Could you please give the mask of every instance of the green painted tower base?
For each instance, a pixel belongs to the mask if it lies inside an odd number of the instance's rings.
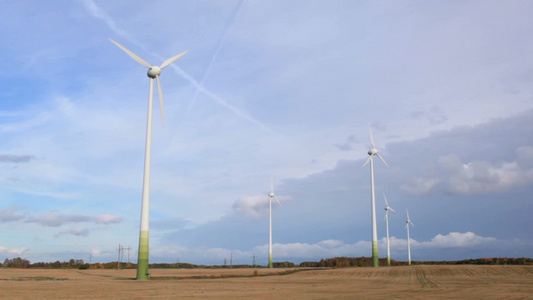
[[[273,268],[273,264],[272,255],[273,254],[269,253],[269,259],[268,268]]]
[[[139,247],[138,262],[137,271],[137,275],[136,280],[150,280],[149,267],[149,231],[140,231]]]
[[[378,243],[377,241],[373,241],[372,244],[372,253],[373,267],[379,267],[378,249]]]

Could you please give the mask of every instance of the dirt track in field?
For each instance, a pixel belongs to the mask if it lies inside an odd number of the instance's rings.
[[[373,299],[396,298],[425,299],[445,298],[470,299],[533,299],[533,266],[488,266],[466,265],[438,266],[417,266],[323,269],[297,271],[291,274],[279,275],[292,269],[151,269],[153,280],[147,281],[134,281],[136,270],[75,270],[31,269],[0,269],[0,299],[148,299],[152,298],[167,299],[185,298],[204,299]],[[253,276],[256,270],[259,276]]]

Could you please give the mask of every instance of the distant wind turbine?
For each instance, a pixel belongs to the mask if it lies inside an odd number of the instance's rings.
[[[407,234],[408,252],[408,264],[411,265],[411,259],[410,242],[410,236],[409,225],[410,225],[414,227],[414,225],[411,221],[409,215],[408,210],[405,211],[407,211],[407,215],[406,226]]]
[[[379,157],[384,164],[388,167],[388,165],[384,159],[379,155],[378,151],[375,146],[374,142],[371,128],[369,123],[369,127],[371,142],[371,147],[368,152],[369,157],[370,156],[363,166],[366,166],[370,161],[371,186],[371,203],[372,225],[372,251],[373,267],[379,267],[378,248],[377,233],[376,216],[375,197],[374,174],[374,166],[373,157],[375,156]]]
[[[387,201],[385,194],[384,193],[384,197],[386,205],[384,209],[385,209],[386,230],[387,238],[387,263],[389,267],[391,265],[390,260],[390,247],[389,228],[389,224],[388,215],[389,211],[395,212],[395,210],[390,207]]]
[[[269,259],[268,268],[273,268],[272,243],[272,198],[274,198],[278,203],[281,207],[281,204],[277,198],[274,193],[273,182],[273,178],[271,178],[271,191],[268,195],[269,205]]]
[[[159,78],[162,70],[187,53],[189,51],[185,51],[164,61],[160,66],[153,66],[126,48],[115,41],[111,39],[110,40],[140,64],[149,68],[147,75],[150,79],[147,128],[146,139],[145,157],[144,172],[140,230],[138,256],[137,279],[142,280],[150,279],[149,272],[149,206],[150,172],[151,148],[152,111],[153,103],[153,80],[156,79],[157,83],[159,98],[161,109],[161,116],[164,125],[164,113],[163,98]]]

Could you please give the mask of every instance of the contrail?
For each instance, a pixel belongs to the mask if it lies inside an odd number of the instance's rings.
[[[110,16],[106,12],[102,10],[95,4],[93,0],[78,0],[81,1],[90,14],[94,16],[95,18],[102,19],[111,30],[117,34],[124,37],[128,40],[133,43],[138,44],[137,42],[133,42],[135,39],[125,31],[118,27],[116,25]]]
[[[217,44],[217,47],[212,57],[209,65],[200,82],[200,85],[203,86],[205,81],[210,73],[213,65],[220,51],[228,33],[232,26],[236,16],[244,0],[240,0],[230,14],[228,24],[222,35],[221,35]],[[201,90],[197,88],[195,94],[186,111],[187,116],[194,105]]]
[[[199,92],[203,93],[219,104],[231,111],[235,115],[248,121],[258,126],[265,132],[272,133],[270,129],[259,121],[237,108],[231,105],[221,97],[210,91],[203,86],[203,82],[207,76],[211,69],[212,64],[218,54],[229,27],[232,23],[238,10],[242,4],[242,0],[241,0],[232,12],[230,22],[224,34],[214,55],[201,83],[196,80],[181,68],[175,65],[170,66],[181,76],[196,88],[197,92],[193,100],[193,104]],[[131,43],[136,45],[144,51],[149,52],[144,45],[136,41],[136,39],[127,32],[118,27],[110,16],[96,5],[93,0],[78,0],[81,1],[89,13],[96,18],[103,20],[110,29],[116,34],[123,37]],[[164,60],[158,54],[151,54],[159,59]]]
[[[178,74],[185,79],[190,83],[198,90],[202,92],[218,103],[232,112],[237,116],[247,120],[258,126],[263,130],[269,133],[273,133],[270,129],[260,122],[237,108],[229,104],[221,97],[213,93],[207,89],[200,83],[193,78],[187,73],[177,65],[171,65],[172,68],[175,69]]]

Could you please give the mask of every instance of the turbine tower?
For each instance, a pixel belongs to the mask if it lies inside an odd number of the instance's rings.
[[[370,162],[371,187],[371,204],[372,226],[372,251],[373,267],[379,267],[378,248],[377,233],[376,216],[375,197],[374,174],[374,166],[373,157],[375,156],[379,157],[384,164],[388,167],[388,165],[381,155],[379,155],[378,151],[375,146],[374,142],[371,128],[369,123],[370,138],[371,140],[371,147],[368,152],[369,157],[370,156],[363,166],[365,166]]]
[[[155,78],[157,83],[159,98],[161,109],[161,115],[164,125],[164,113],[163,98],[159,78],[162,70],[187,53],[187,50],[164,61],[160,66],[153,66],[126,48],[115,41],[111,39],[110,40],[140,64],[149,68],[147,75],[150,79],[147,125],[145,157],[143,184],[141,218],[139,241],[138,259],[137,276],[137,280],[143,280],[150,279],[149,272],[149,212],[150,167],[151,153],[151,140],[152,118],[153,96],[153,82]]]
[[[395,210],[390,207],[387,201],[385,194],[384,193],[384,197],[386,205],[384,209],[385,209],[386,230],[387,238],[387,263],[389,267],[391,265],[390,260],[390,247],[389,228],[389,224],[388,215],[389,211],[395,212]]]
[[[272,243],[272,198],[274,198],[278,203],[281,207],[281,204],[277,198],[274,193],[273,184],[273,178],[271,178],[271,191],[268,195],[267,201],[268,199],[269,201],[269,251],[268,266],[269,268],[273,268]]]
[[[409,225],[412,225],[414,228],[414,224],[411,221],[409,215],[408,210],[405,211],[407,211],[407,215],[406,226],[407,234],[408,252],[408,264],[411,265],[411,259],[410,242],[410,236]]]

